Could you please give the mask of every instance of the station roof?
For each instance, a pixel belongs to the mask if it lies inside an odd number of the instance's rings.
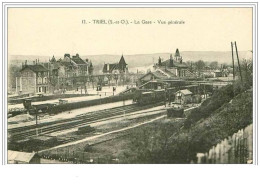
[[[31,153],[23,152],[8,150],[8,161],[10,162],[14,161],[12,162],[16,161],[20,162],[29,163],[35,155],[35,153]]]
[[[177,92],[176,93],[180,92],[181,93],[185,95],[189,95],[194,94],[192,92],[187,89],[183,89],[185,90],[180,90]]]
[[[142,94],[151,94],[153,92],[150,91],[148,92],[142,92]]]

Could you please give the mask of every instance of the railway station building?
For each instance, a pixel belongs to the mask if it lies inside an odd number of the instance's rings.
[[[21,74],[20,78],[16,78],[16,90],[17,92],[33,94],[36,93],[42,94],[43,93],[48,93],[49,91],[49,72],[47,68],[40,64],[39,64],[37,60],[35,64],[34,62],[34,65],[27,65],[27,61],[22,65],[22,69],[20,70],[20,74]]]
[[[170,59],[164,61],[159,57],[158,61],[159,62],[154,65],[154,70],[144,75],[140,78],[139,79],[139,83],[140,85],[148,82],[152,80],[160,80],[175,79],[173,80],[179,79],[183,79],[191,77],[193,77],[197,76],[190,71],[189,70],[187,64],[184,62],[182,57],[180,54],[179,49],[176,49],[176,51],[173,58],[172,54],[170,55]]]

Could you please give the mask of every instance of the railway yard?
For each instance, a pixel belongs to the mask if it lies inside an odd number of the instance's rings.
[[[37,100],[33,102],[31,98],[23,98],[23,105],[26,113],[16,115],[8,118],[8,149],[11,150],[32,153],[36,153],[42,163],[128,163],[127,153],[131,153],[131,146],[135,137],[140,129],[145,129],[150,126],[158,125],[158,128],[165,128],[159,124],[170,120],[175,129],[182,128],[189,113],[198,107],[214,93],[213,83],[207,86],[199,84],[190,83],[183,85],[165,89],[157,90],[135,89],[132,93],[122,89],[123,94],[119,93],[115,95],[106,96],[101,99],[98,94],[82,96],[79,97],[78,102],[76,96],[70,100],[76,100],[71,102],[56,100],[47,100],[42,103]],[[10,105],[15,109],[15,105],[21,107],[20,103]],[[180,99],[180,94],[184,94],[184,99]],[[189,94],[192,90],[193,95]],[[54,102],[59,103],[54,105]]]

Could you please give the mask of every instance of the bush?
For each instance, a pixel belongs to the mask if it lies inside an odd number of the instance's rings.
[[[198,121],[205,118],[209,117],[210,115],[224,104],[229,102],[235,95],[242,91],[243,90],[236,91],[236,93],[235,93],[233,85],[227,85],[215,91],[213,95],[208,99],[203,102],[200,107],[192,111],[188,117],[187,116],[187,121],[185,122],[184,127],[187,129],[191,127],[191,124],[195,124]]]
[[[207,152],[210,148],[229,136],[231,136],[239,130],[244,128],[253,122],[253,91],[248,89],[251,88],[250,83],[237,81],[231,85],[228,85],[215,91],[212,97],[203,102],[199,108],[193,109],[184,123],[184,130],[174,121],[169,120],[168,122],[162,121],[158,121],[149,125],[145,128],[137,130],[132,136],[130,145],[131,149],[131,152],[126,154],[127,158],[125,160],[131,163],[190,163],[191,160],[196,161],[196,153],[203,152],[201,153]],[[207,120],[199,121],[202,119],[206,119]]]

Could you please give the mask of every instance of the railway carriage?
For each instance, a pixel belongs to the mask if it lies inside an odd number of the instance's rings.
[[[134,96],[133,101],[140,105],[145,105],[159,102],[166,101],[173,102],[171,101],[175,100],[175,93],[179,90],[187,89],[196,94],[199,92],[199,85],[187,85],[185,86],[172,87],[170,88],[157,90],[143,89],[136,90]],[[196,102],[198,102],[197,99]]]
[[[152,90],[148,91],[140,90],[136,90],[134,96],[133,101],[140,105],[145,105],[160,102],[165,100],[165,90]]]

